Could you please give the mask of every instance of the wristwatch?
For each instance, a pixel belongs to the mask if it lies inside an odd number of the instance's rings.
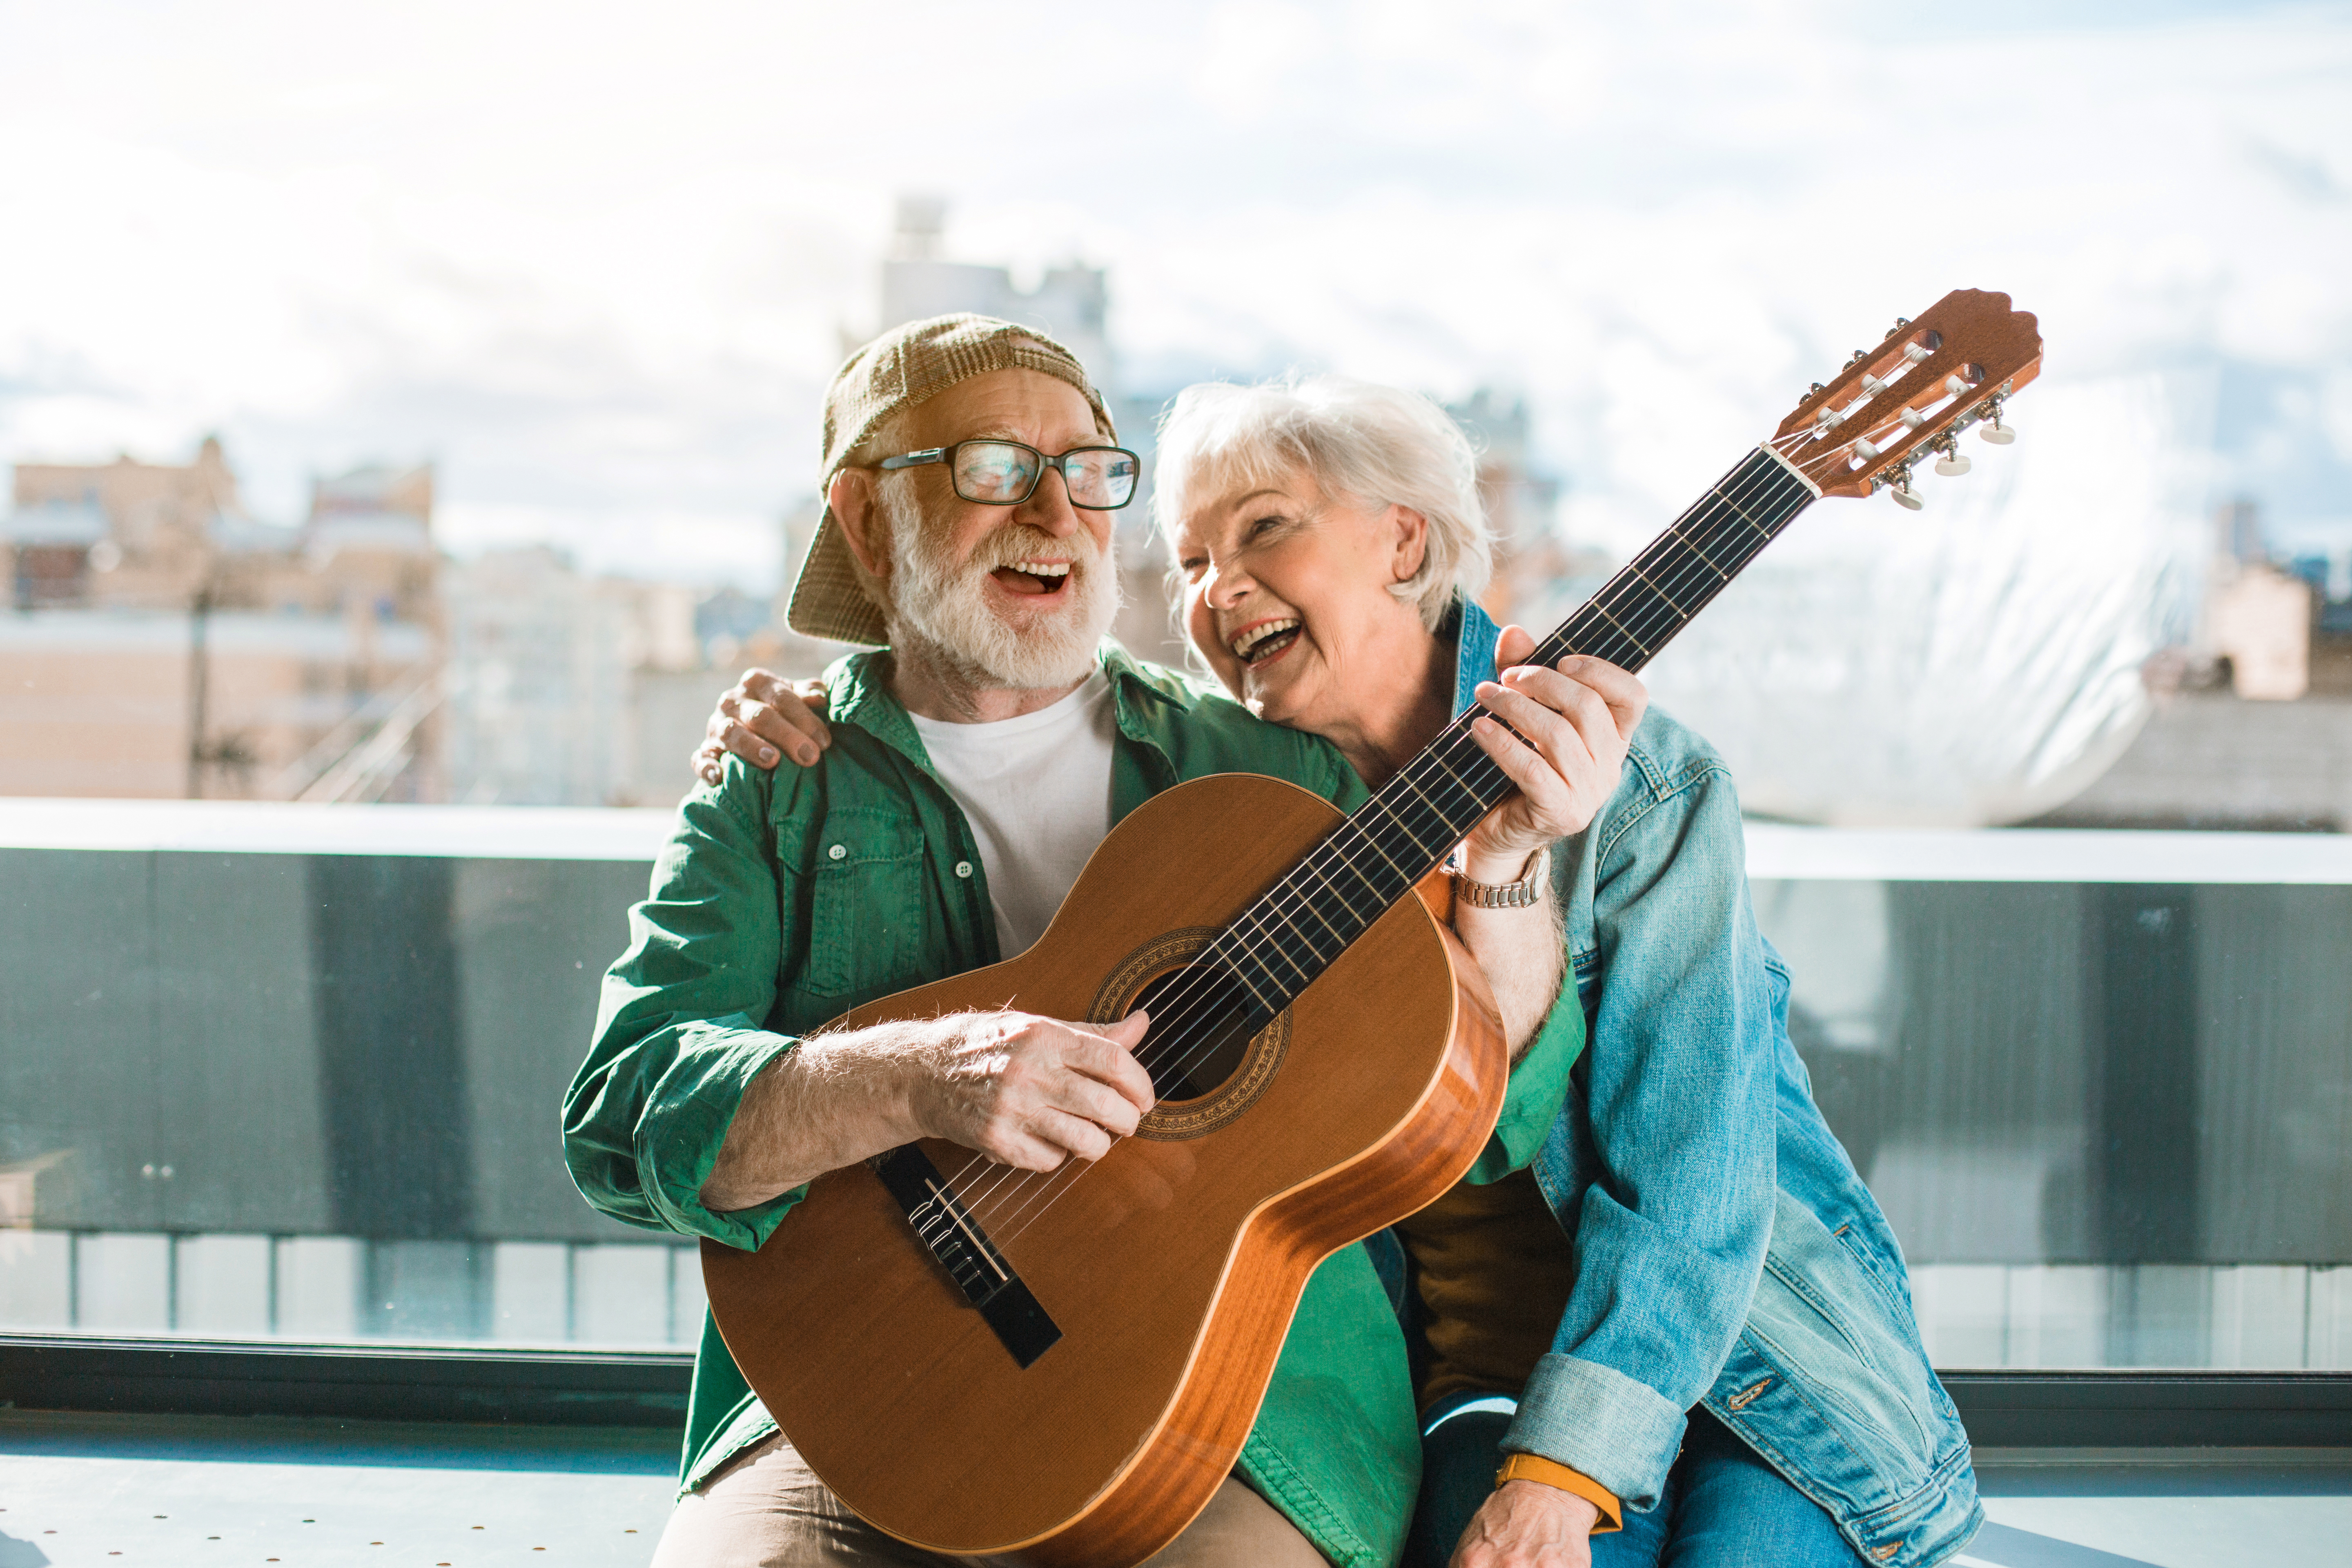
[[[1537,853],[1519,879],[1509,883],[1489,883],[1474,880],[1457,868],[1452,870],[1457,900],[1473,907],[1486,909],[1513,909],[1532,907],[1541,902],[1549,862],[1549,847]]]

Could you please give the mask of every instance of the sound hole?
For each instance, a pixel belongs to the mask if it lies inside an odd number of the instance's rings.
[[[1179,969],[1149,983],[1133,1004],[1148,1011],[1151,1021],[1137,1057],[1151,1074],[1156,1096],[1163,1105],[1196,1100],[1216,1090],[1241,1068],[1254,1035],[1264,1026],[1246,990],[1231,975],[1210,966]]]

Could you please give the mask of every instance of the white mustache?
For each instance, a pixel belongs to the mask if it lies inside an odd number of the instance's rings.
[[[1016,565],[1024,561],[1067,558],[1074,575],[1097,566],[1106,552],[1090,542],[1076,543],[1076,537],[1061,541],[1025,526],[1005,531],[981,542],[972,554],[970,569],[977,575]]]

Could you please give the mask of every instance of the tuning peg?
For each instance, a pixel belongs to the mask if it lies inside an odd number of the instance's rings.
[[[1958,451],[1957,437],[1948,433],[1937,445],[1936,448],[1940,454],[1933,470],[1940,477],[1957,477],[1967,474],[1971,467],[1970,459]]]
[[[1980,438],[1990,444],[2004,446],[2013,443],[2016,438],[2014,429],[2001,424],[2002,398],[1996,395],[1987,400],[1985,406],[1985,421],[1979,427]]]
[[[1885,482],[1895,501],[1906,510],[1916,511],[1924,510],[1924,501],[1913,491],[1910,464],[1907,460],[1890,468]]]

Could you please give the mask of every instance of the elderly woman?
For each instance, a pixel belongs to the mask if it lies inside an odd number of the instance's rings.
[[[1621,780],[1597,817],[1523,870],[1529,891],[1553,905],[1587,1029],[1582,1051],[1534,1049],[1515,1070],[1513,1101],[1536,1074],[1557,1116],[1505,1121],[1465,1183],[1397,1229],[1402,1302],[1418,1350],[1425,1469],[1409,1555],[1433,1568],[1535,1568],[1535,1564],[1934,1564],[1957,1552],[1981,1521],[1965,1434],[1920,1345],[1897,1241],[1819,1111],[1785,1027],[1789,977],[1750,909],[1737,798],[1727,767],[1698,736],[1651,708],[1633,732]],[[1280,385],[1197,385],[1178,397],[1160,431],[1155,514],[1179,565],[1185,631],[1213,676],[1262,718],[1326,736],[1377,786],[1534,643],[1523,630],[1499,630],[1475,603],[1490,562],[1468,443],[1434,405],[1399,391],[1320,377]],[[800,691],[756,670],[723,700],[698,765],[730,748],[761,764],[814,760],[826,732]],[[1588,661],[1562,668],[1597,693],[1629,677]]]

